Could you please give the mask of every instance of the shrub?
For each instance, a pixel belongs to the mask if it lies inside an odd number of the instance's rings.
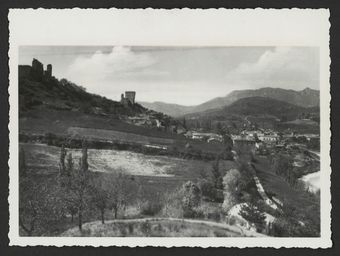
[[[216,208],[214,211],[208,213],[208,219],[215,220],[213,221],[219,222],[221,219],[221,215],[220,210],[219,212]]]
[[[245,219],[252,223],[254,223],[258,232],[262,232],[265,227],[266,223],[265,221],[266,217],[262,212],[258,210],[258,209],[255,205],[251,204],[246,204],[241,207],[240,215]]]
[[[121,236],[123,237],[127,236],[127,232],[126,229],[125,224],[121,223],[117,223],[116,225],[119,231]]]
[[[237,221],[235,216],[230,216],[228,219],[228,224],[231,225],[235,225]]]
[[[147,215],[153,216],[160,212],[163,206],[161,202],[157,201],[152,202],[148,201],[146,201],[142,203],[141,208],[141,213]]]
[[[132,234],[134,231],[134,223],[128,223],[127,226],[128,224],[128,228],[129,234]]]
[[[151,226],[149,222],[150,221],[144,221],[146,222],[142,222],[140,225],[141,232],[146,236],[150,236],[151,230]]]

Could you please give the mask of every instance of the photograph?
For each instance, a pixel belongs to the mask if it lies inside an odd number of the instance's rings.
[[[145,47],[111,46],[106,47],[31,46],[19,48],[19,220],[21,236],[101,236],[212,237],[249,236],[312,237],[320,236],[320,138],[319,50],[312,47]]]
[[[71,39],[79,35],[72,25],[67,30],[75,33],[64,41],[50,29],[31,40],[25,40],[31,34],[12,22],[13,40],[10,52],[10,103],[12,112],[10,130],[12,154],[10,161],[10,239],[14,244],[41,245],[92,245],[96,246],[113,244],[130,245],[128,241],[141,246],[166,243],[167,246],[177,246],[175,241],[195,246],[194,237],[212,246],[282,246],[281,238],[291,247],[299,243],[324,246],[330,242],[330,184],[329,153],[324,145],[330,142],[328,94],[329,90],[327,52],[324,44],[306,43],[267,43],[227,44],[203,42],[181,43],[165,38],[166,42],[153,40],[136,41],[128,40],[104,41],[99,45],[96,40],[83,40],[80,29],[78,43]],[[150,10],[140,12],[144,22],[149,21],[150,12],[161,14]],[[139,38],[138,32],[122,28],[123,32]],[[161,34],[154,33],[155,38],[162,38]]]

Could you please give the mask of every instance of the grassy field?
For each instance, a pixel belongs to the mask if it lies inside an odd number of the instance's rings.
[[[79,236],[96,237],[100,236],[111,237],[127,237],[125,236],[134,237],[237,237],[244,236],[236,227],[224,228],[216,226],[212,226],[202,223],[191,223],[186,221],[176,220],[141,220],[109,221],[104,224],[98,221],[84,224],[82,233],[78,228],[72,228],[61,234],[61,236],[70,236],[75,237]]]
[[[128,143],[134,143],[143,145],[147,144],[166,145],[172,150],[176,150],[184,153],[185,147],[188,143],[192,146],[192,150],[215,155],[220,154],[224,149],[223,144],[213,144],[202,141],[187,139],[182,135],[161,131],[155,128],[150,128],[132,125],[116,118],[112,118],[105,116],[85,114],[80,112],[49,109],[44,109],[36,108],[21,115],[19,119],[19,134],[45,135],[49,132],[65,138],[80,137],[85,137],[89,139],[108,141],[122,141]]]
[[[49,132],[57,134],[65,135],[70,127],[79,127],[99,129],[105,129],[138,134],[146,136],[150,136],[162,138],[177,139],[182,139],[183,137],[176,134],[167,133],[154,129],[137,126],[124,122],[116,118],[91,114],[87,114],[75,111],[58,110],[43,108],[36,108],[36,109],[28,111],[21,115],[19,121],[19,131],[23,132],[39,134],[44,134]]]
[[[127,151],[107,150],[101,150],[89,149],[88,154],[89,170],[97,172],[103,172],[107,173],[114,172],[122,172],[136,177],[136,180],[145,186],[147,193],[152,199],[152,195],[166,191],[172,191],[188,180],[195,180],[200,177],[201,173],[209,171],[212,166],[212,162],[208,161],[182,159],[173,157],[163,156],[144,155],[144,154]],[[25,151],[28,168],[36,175],[56,174],[59,172],[58,165],[59,167],[60,147],[50,146],[42,144],[21,143],[20,145]],[[234,166],[234,162],[230,161],[220,161],[220,170],[228,170]],[[71,152],[76,164],[81,155],[81,149],[67,149],[68,152]]]

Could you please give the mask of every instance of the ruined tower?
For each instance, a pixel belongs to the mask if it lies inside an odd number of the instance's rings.
[[[36,80],[41,81],[44,73],[43,66],[43,64],[41,62],[34,58],[32,62],[32,65],[31,74]]]
[[[50,78],[52,75],[52,66],[53,65],[49,64],[48,63],[47,68],[45,72],[45,75]]]
[[[131,104],[134,104],[135,102],[135,98],[136,92],[134,91],[126,91],[125,94],[125,98],[129,100]]]

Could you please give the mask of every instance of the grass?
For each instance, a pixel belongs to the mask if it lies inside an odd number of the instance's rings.
[[[80,232],[78,228],[72,228],[61,234],[61,236],[89,236],[98,237],[102,236],[109,237],[182,237],[232,237],[243,236],[238,232],[226,228],[216,227],[212,227],[205,224],[195,223],[189,223],[185,221],[177,220],[159,220],[144,220],[124,222],[108,222],[104,224],[97,222],[93,222],[84,224],[82,232]]]
[[[163,194],[165,191],[170,192],[176,189],[188,180],[195,180],[200,177],[201,173],[209,170],[213,163],[209,161],[193,160],[164,156],[145,155],[128,151],[104,150],[88,149],[88,155],[89,167],[91,171],[106,173],[121,171],[127,174],[134,176],[136,181],[143,185],[145,188],[146,199],[154,200],[156,194]],[[29,169],[36,175],[42,175],[57,174],[59,170],[58,168],[60,152],[60,148],[58,147],[39,144],[21,143],[20,146],[24,148],[26,156],[26,161]],[[81,149],[67,149],[67,151],[72,153],[75,164],[77,164],[81,154]],[[220,169],[223,171],[231,168],[235,165],[233,161],[220,161]]]
[[[44,135],[48,133],[52,133],[65,138],[80,137],[84,136],[96,140],[112,141],[114,140],[129,143],[134,143],[142,145],[149,144],[164,145],[168,146],[169,150],[176,150],[184,154],[186,151],[186,146],[189,142],[192,148],[192,151],[215,155],[220,154],[224,149],[223,144],[213,144],[201,141],[188,139],[181,135],[160,131],[155,128],[150,128],[132,125],[115,118],[106,117],[98,115],[92,115],[74,111],[57,110],[53,109],[35,107],[37,108],[26,112],[19,117],[19,134],[25,134]]]
[[[126,123],[116,118],[91,114],[86,114],[78,111],[58,110],[38,107],[26,112],[21,115],[19,121],[19,128],[20,132],[24,132],[38,134],[45,134],[49,132],[61,135],[65,135],[70,127],[78,127],[98,129],[114,130],[123,132],[139,134],[140,135],[173,139],[183,139],[184,137],[176,134],[166,133],[153,128],[147,128]]]

